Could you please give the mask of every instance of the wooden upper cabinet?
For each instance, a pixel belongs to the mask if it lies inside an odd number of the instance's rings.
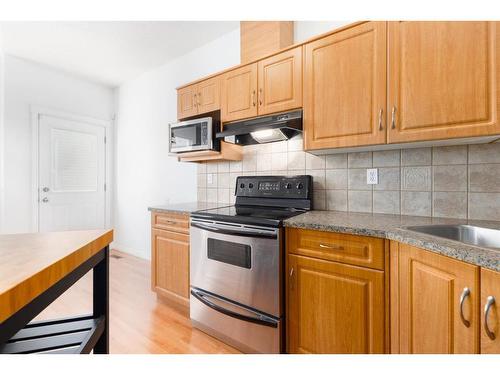
[[[489,270],[483,269],[481,271],[481,354],[500,354],[500,273]],[[486,317],[485,315],[485,309],[489,303],[491,306]],[[491,299],[492,296],[494,300]]]
[[[220,78],[221,77],[218,76],[208,79],[197,84],[197,92],[198,114],[210,112],[220,109]]]
[[[177,108],[177,116],[179,120],[200,114],[206,113],[220,109],[220,76],[216,76],[198,83],[178,89],[177,94],[178,105]]]
[[[384,285],[384,272],[312,258],[288,254],[287,291],[287,321],[288,353],[314,353],[351,354],[384,353],[384,320],[385,316]]]
[[[394,125],[390,124],[387,141],[390,143],[478,136],[500,133],[500,125],[497,118],[499,102],[498,91],[499,79],[498,62],[500,45],[496,41],[499,31],[496,22],[390,22],[388,34],[389,61],[388,116],[394,111]]]
[[[293,109],[302,107],[302,47],[298,47],[270,57],[258,62],[258,99],[259,103],[258,112],[261,115]]]
[[[391,289],[398,292],[392,295],[391,304],[400,308],[393,310],[390,314],[398,314],[399,324],[394,324],[394,320],[391,316],[391,330],[399,330],[399,334],[392,332],[397,336],[395,341],[399,340],[399,348],[393,347],[393,352],[398,352],[402,354],[450,354],[454,353],[469,354],[479,353],[479,319],[478,314],[479,292],[479,267],[475,266],[405,244],[399,244],[398,267],[391,266]],[[469,294],[464,292],[465,287],[469,289]]]
[[[386,143],[385,113],[386,103],[386,22],[368,22],[336,33],[305,45],[304,96],[304,128],[305,150],[313,150],[326,148],[347,147]]]
[[[181,119],[193,116],[198,113],[197,108],[197,99],[196,95],[197,91],[197,85],[190,85],[177,90],[177,118]]]
[[[253,63],[230,71],[226,73],[222,76],[221,115],[223,122],[232,121],[257,116],[257,63]]]

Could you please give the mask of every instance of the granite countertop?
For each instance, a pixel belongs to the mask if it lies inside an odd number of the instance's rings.
[[[377,237],[393,240],[411,245],[476,265],[496,271],[500,271],[500,251],[466,244],[438,237],[406,230],[400,227],[415,225],[440,224],[468,224],[500,230],[500,222],[434,218],[398,215],[353,213],[333,211],[311,211],[286,220],[283,224],[287,227],[301,228]]]
[[[225,205],[219,203],[211,202],[185,202],[187,203],[167,204],[148,207],[149,211],[169,213],[169,212],[190,214],[192,212],[220,207]]]

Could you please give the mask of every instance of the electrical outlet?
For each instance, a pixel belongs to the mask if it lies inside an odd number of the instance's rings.
[[[378,184],[378,169],[374,168],[375,169],[367,169],[367,184],[372,184],[370,185]]]
[[[207,177],[207,184],[212,184],[213,182],[213,176],[212,174],[208,174]]]

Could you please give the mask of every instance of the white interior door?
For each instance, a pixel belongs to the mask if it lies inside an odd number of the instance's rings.
[[[105,228],[105,128],[101,126],[44,115],[39,116],[39,210],[39,228],[40,232],[71,230],[80,230]]]

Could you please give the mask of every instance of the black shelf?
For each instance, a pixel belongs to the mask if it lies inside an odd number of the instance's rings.
[[[0,348],[0,354],[29,354],[33,353],[46,354],[89,354],[103,333],[105,328],[105,315],[95,318],[91,315],[64,319],[36,322],[29,324],[17,333],[3,345]]]

